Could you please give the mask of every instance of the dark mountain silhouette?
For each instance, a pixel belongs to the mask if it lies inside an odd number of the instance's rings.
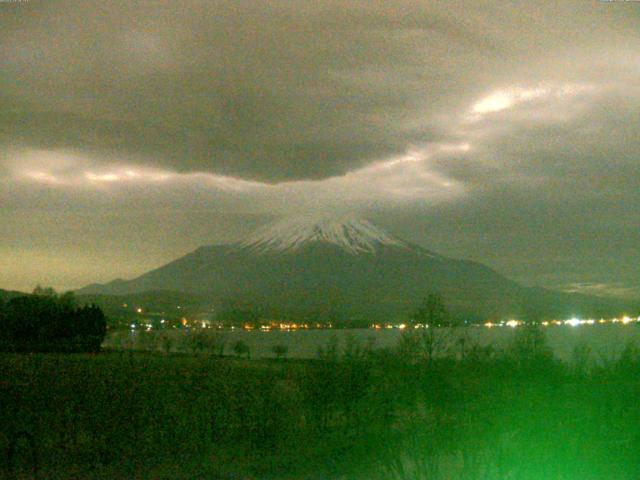
[[[141,308],[144,313],[162,314],[168,318],[174,318],[192,314],[196,312],[201,313],[210,309],[211,304],[206,296],[200,296],[187,293],[163,290],[150,290],[141,292],[114,295],[110,294],[80,294],[76,295],[79,304],[86,305],[96,304],[100,306],[108,317],[120,319],[136,317],[137,309]]]
[[[335,316],[341,318],[399,319],[407,317],[430,290],[440,292],[451,310],[465,319],[474,320],[512,316],[526,318],[611,315],[623,312],[628,305],[618,300],[525,287],[506,278],[490,268],[476,262],[448,258],[387,234],[367,221],[355,219],[322,219],[314,222],[305,219],[283,222],[260,230],[242,243],[201,247],[181,258],[129,281],[119,280],[103,285],[90,285],[76,293],[120,295],[162,290],[185,293],[203,298],[215,306],[236,302],[252,306],[265,315],[282,315]]]

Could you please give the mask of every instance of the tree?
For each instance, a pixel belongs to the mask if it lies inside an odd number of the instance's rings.
[[[206,334],[205,332],[192,331],[188,331],[187,336],[185,340],[186,348],[193,353],[203,352],[205,350]]]
[[[244,342],[241,340],[239,340],[234,343],[233,348],[234,353],[239,357],[246,354],[247,358],[250,358],[250,349],[248,345]]]
[[[98,352],[106,334],[107,321],[105,316],[101,309],[95,305],[85,306],[76,309],[74,317],[75,324],[72,326],[76,336],[80,343],[83,351],[94,352]]]
[[[169,333],[165,332],[164,331],[161,337],[161,346],[162,350],[166,353],[170,353],[173,347],[174,342],[172,337],[171,337]]]
[[[280,359],[285,358],[288,352],[288,346],[284,344],[277,344],[272,347],[272,350],[274,354],[275,354],[277,359]]]
[[[532,367],[541,369],[553,363],[553,353],[547,341],[545,331],[537,325],[526,325],[516,329],[514,337],[511,343],[506,350],[507,355],[512,359],[517,366],[522,367]]]
[[[57,294],[55,290],[51,287],[43,287],[39,284],[34,288],[33,293],[33,295],[37,296],[50,297],[57,297]]]
[[[65,307],[65,308],[74,309],[78,307],[78,303],[76,297],[72,291],[68,291],[58,296],[58,299],[61,305]]]
[[[428,325],[431,327],[450,326],[452,325],[451,318],[445,306],[443,298],[439,293],[431,292],[426,297],[413,315],[412,320],[416,323],[424,325]]]
[[[102,311],[97,306],[84,306],[78,308],[72,294],[65,294],[60,297],[50,288],[37,287],[34,295],[13,298],[3,307],[0,316],[0,349],[14,351],[73,351],[98,352],[106,333],[106,320]]]
[[[442,335],[436,336],[436,327],[452,326],[454,325],[444,303],[443,297],[438,292],[430,292],[412,316],[412,321],[416,324],[421,324],[423,328],[419,343],[421,348],[426,356],[428,361],[431,361],[435,353],[439,346],[438,343],[443,340]]]

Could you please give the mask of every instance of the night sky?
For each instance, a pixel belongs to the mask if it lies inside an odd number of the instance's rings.
[[[368,218],[393,233],[443,254],[480,261],[525,284],[640,298],[640,2],[606,1],[296,1],[45,1],[0,2],[0,288],[31,290],[38,282],[63,289],[136,276],[203,245],[241,239],[255,227],[284,214],[349,210]]]

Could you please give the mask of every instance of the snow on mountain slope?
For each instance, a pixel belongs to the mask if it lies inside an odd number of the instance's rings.
[[[366,220],[349,217],[300,217],[296,218],[290,218],[259,229],[239,245],[243,248],[258,252],[273,251],[288,251],[295,250],[311,242],[321,242],[336,245],[352,254],[367,253],[375,253],[382,246],[393,246],[401,248],[410,248],[405,242],[392,236],[376,227]]]
[[[353,218],[307,218],[288,219],[261,229],[241,243],[205,246],[131,280],[115,281],[105,285],[92,285],[76,293],[82,294],[125,295],[146,292],[176,292],[208,299],[216,308],[236,302],[253,306],[269,318],[315,318],[319,315],[386,321],[390,318],[403,318],[415,309],[429,291],[438,291],[443,295],[450,309],[467,318],[483,319],[511,316],[523,311],[554,318],[576,315],[595,317],[621,313],[630,306],[604,299],[524,287],[504,277],[490,268],[474,262],[445,257],[387,234],[366,221]]]

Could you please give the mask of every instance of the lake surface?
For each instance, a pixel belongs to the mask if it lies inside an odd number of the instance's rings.
[[[287,356],[295,358],[316,358],[319,347],[325,346],[335,338],[340,349],[349,343],[371,344],[376,348],[395,347],[404,331],[397,329],[386,329],[378,330],[368,329],[272,331],[268,332],[237,330],[204,330],[209,334],[222,337],[226,341],[225,354],[233,355],[232,345],[240,339],[250,347],[252,358],[274,358],[273,347],[277,345],[285,345],[288,349]],[[616,358],[630,342],[640,346],[640,324],[611,324],[570,326],[568,325],[544,327],[548,343],[557,357],[562,360],[570,362],[573,358],[576,347],[588,347],[591,352],[591,359],[597,362]],[[457,339],[464,336],[466,345],[493,346],[499,350],[509,344],[520,327],[513,328],[507,327],[466,327],[457,329],[453,332],[448,329],[436,329],[436,335],[440,344],[455,345]],[[114,332],[105,341],[105,346],[113,348],[142,348],[140,338],[145,333],[135,332]],[[173,340],[172,350],[180,351],[187,343],[187,337],[195,332],[187,330],[168,330],[164,332],[154,332],[155,337],[167,333]],[[150,348],[160,348],[159,342]]]

